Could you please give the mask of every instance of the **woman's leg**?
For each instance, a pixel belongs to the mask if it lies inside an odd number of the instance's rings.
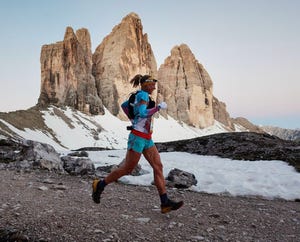
[[[154,175],[154,181],[158,191],[160,195],[165,194],[166,192],[165,183],[165,179],[163,175],[163,166],[160,157],[159,153],[155,145],[143,151],[143,154],[146,159],[149,163],[153,169]]]
[[[135,167],[139,161],[141,156],[141,153],[139,153],[131,149],[127,151],[125,161],[120,167],[112,171],[104,180],[106,184],[116,181],[121,177],[125,175],[130,174]]]

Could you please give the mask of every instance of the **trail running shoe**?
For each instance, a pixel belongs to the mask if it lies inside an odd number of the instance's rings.
[[[167,200],[169,201],[165,204],[161,204],[161,213],[167,213],[173,210],[176,210],[180,208],[184,204],[183,201],[175,202],[169,199]]]
[[[92,198],[95,203],[99,204],[100,202],[100,196],[103,191],[103,189],[99,189],[98,187],[98,183],[101,181],[99,179],[95,179],[92,184],[93,191],[92,192]]]

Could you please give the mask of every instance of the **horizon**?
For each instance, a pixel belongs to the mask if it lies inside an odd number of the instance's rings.
[[[141,3],[137,1],[118,1],[118,9],[115,4],[108,1],[99,2],[95,1],[84,2],[79,0],[67,0],[63,2],[55,0],[45,4],[35,0],[23,2],[13,0],[0,5],[2,37],[0,41],[2,70],[0,74],[1,87],[0,92],[1,97],[0,112],[28,109],[36,104],[39,96],[40,88],[40,65],[39,61],[41,48],[43,44],[50,44],[63,40],[64,33],[67,26],[71,26],[75,31],[83,27],[88,29],[91,36],[92,52],[121,20],[131,12],[138,14],[143,26],[143,33],[148,35],[148,39],[156,59],[158,68],[170,54],[172,48],[183,43],[187,44],[197,59],[204,67],[211,77],[214,85],[213,95],[226,104],[230,117],[243,117],[257,125],[267,125],[291,129],[300,128],[300,74],[297,68],[300,63],[300,35],[299,31],[300,23],[297,11],[300,6],[299,1],[290,1],[286,3],[279,1],[273,1],[242,3],[233,0],[204,3],[193,1],[174,5],[172,1]],[[157,7],[163,14],[156,14]],[[62,7],[67,11],[61,11]],[[55,13],[55,20],[52,19]]]

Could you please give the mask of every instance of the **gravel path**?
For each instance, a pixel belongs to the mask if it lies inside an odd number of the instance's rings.
[[[300,204],[296,202],[290,202],[278,200],[265,200],[258,198],[246,198],[203,194],[188,191],[172,190],[168,191],[170,198],[183,199],[185,204],[180,210],[166,214],[160,214],[159,199],[155,187],[130,186],[117,183],[109,185],[104,192],[100,204],[94,204],[91,198],[91,178],[84,178],[58,174],[41,171],[23,172],[0,170],[0,241],[5,241],[4,237],[19,231],[14,234],[24,241],[144,241],[294,241],[300,241]]]

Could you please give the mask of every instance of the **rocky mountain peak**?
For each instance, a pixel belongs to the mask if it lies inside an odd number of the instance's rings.
[[[92,64],[92,57],[91,44],[91,40],[89,32],[86,28],[81,28],[76,31],[76,35],[77,39],[79,42],[84,51],[84,52],[87,56],[85,57],[87,57],[89,61],[87,62],[90,64]]]
[[[40,60],[41,64],[41,90],[38,105],[45,106],[52,104],[59,106],[69,106],[84,112],[87,113],[96,114],[103,113],[103,105],[97,93],[94,77],[92,75],[92,65],[90,37],[89,32],[85,29],[78,30],[77,35],[76,35],[71,27],[67,27],[65,33],[64,40],[55,44],[45,45],[42,48]]]
[[[125,21],[127,19],[139,19],[140,21],[140,18],[138,14],[134,12],[132,12],[130,13],[122,19]]]
[[[213,89],[212,81],[206,70],[204,68],[195,58],[189,47],[185,44],[181,44],[180,46],[176,46],[172,48],[170,56],[166,58],[164,63],[160,67],[158,71],[159,85],[159,98],[163,99],[163,97],[168,104],[168,114],[178,120],[197,127],[204,128],[212,125],[214,121],[212,101],[214,97],[212,93]]]
[[[64,37],[64,41],[66,41],[72,39],[76,39],[76,36],[72,27],[68,26],[66,29]]]
[[[155,58],[150,44],[149,44],[147,35],[143,33],[143,27],[140,19],[137,14],[131,13],[124,18],[119,25],[115,26],[110,34],[106,36],[93,55],[93,74],[95,77],[98,94],[106,108],[112,113],[120,117],[120,118],[125,117],[121,111],[120,113],[120,105],[133,89],[129,81],[137,74],[148,74],[156,76],[157,72],[157,67]]]

